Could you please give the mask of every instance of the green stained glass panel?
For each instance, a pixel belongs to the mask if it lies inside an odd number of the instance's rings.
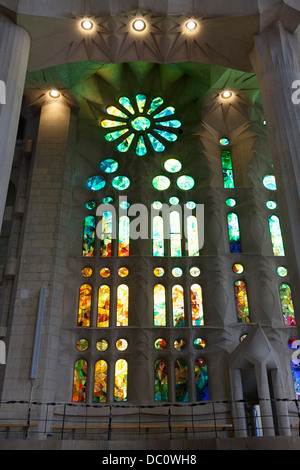
[[[281,231],[280,222],[278,217],[274,215],[273,215],[268,219],[269,221],[269,227],[271,238],[272,245],[273,249],[273,252],[275,256],[284,256],[285,254],[282,236]]]
[[[179,203],[179,198],[175,197],[171,197],[169,200],[169,203],[172,205],[178,205]]]
[[[106,184],[106,180],[101,176],[100,176],[96,175],[98,176],[93,176],[88,179],[87,181],[87,185],[89,189],[93,191],[97,191],[102,189],[104,188]]]
[[[155,115],[154,114],[154,119],[158,119],[169,115],[173,115],[175,112],[175,108],[170,106],[166,108],[159,113]]]
[[[114,178],[112,182],[112,186],[116,189],[121,191],[127,189],[130,185],[130,179],[125,176],[118,176]]]
[[[94,255],[95,243],[95,217],[93,216],[87,216],[84,221],[83,245],[82,250],[82,255],[88,257],[93,257]]]
[[[165,139],[173,142],[177,140],[177,136],[176,134],[161,130],[160,130],[156,128],[155,131],[156,132]]]
[[[275,177],[272,175],[266,175],[263,179],[263,185],[264,185],[266,189],[272,190],[276,190],[277,189]]]
[[[191,256],[198,256],[199,254],[198,230],[197,222],[197,218],[194,216],[188,216],[187,219],[187,231],[188,251],[188,255]]]
[[[123,118],[127,118],[128,120],[128,116],[120,111],[119,109],[114,106],[110,106],[106,108],[106,111],[108,114]]]
[[[96,206],[96,202],[94,201],[88,201],[86,204],[86,208],[90,210],[93,210]]]
[[[148,137],[152,146],[154,150],[154,151],[159,152],[163,152],[165,150],[165,146],[157,139],[152,135],[153,134],[148,133]]]
[[[116,121],[106,119],[106,120],[101,121],[101,126],[105,128],[110,128],[119,126],[123,126],[127,124],[126,122]]]
[[[144,138],[143,136],[139,136],[139,137],[136,148],[136,153],[138,156],[142,156],[146,154],[147,153],[147,149],[145,143]]]
[[[116,140],[120,137],[127,132],[128,132],[128,128],[124,129],[110,133],[106,134],[105,137],[106,140],[111,142],[112,141]]]
[[[282,284],[280,287],[280,296],[282,312],[284,323],[287,326],[296,326],[293,303],[292,299],[291,290],[290,286],[287,284]]]
[[[142,94],[137,94],[136,96],[136,100],[138,107],[139,112],[142,113],[144,112],[144,108],[146,103],[146,99],[147,99],[146,95]]]
[[[134,114],[134,109],[128,97],[122,97],[119,99],[119,103],[132,114]]]
[[[168,121],[162,121],[158,123],[156,124],[158,124],[165,127],[179,128],[181,126],[181,122],[178,120],[172,120]]]
[[[266,205],[268,209],[272,210],[276,208],[277,207],[277,203],[274,201],[270,201],[272,200],[268,201],[267,201]]]
[[[150,120],[148,118],[144,117],[136,117],[131,123],[132,127],[137,131],[143,131],[149,128],[151,124]]]
[[[128,151],[132,142],[132,141],[134,137],[134,133],[132,133],[123,141],[117,146],[117,148],[120,152],[124,153]]]
[[[164,239],[163,218],[160,216],[156,216],[154,217],[153,218],[152,234],[153,242],[153,256],[164,256]]]
[[[170,185],[170,181],[167,177],[162,175],[158,175],[153,179],[152,183],[155,189],[160,190],[164,190],[168,189]]]
[[[193,201],[190,201],[186,202],[186,207],[191,210],[195,208],[196,208],[196,203]]]
[[[229,213],[227,216],[228,229],[230,248],[231,253],[241,253],[241,246],[240,233],[238,216],[234,213]]]
[[[163,104],[163,99],[161,97],[157,97],[153,99],[151,103],[148,111],[148,115],[152,114],[157,108]]]
[[[175,173],[181,170],[182,166],[181,162],[179,160],[175,159],[169,159],[164,162],[164,167],[168,172],[172,173]]]
[[[112,159],[106,159],[100,163],[100,169],[106,173],[112,173],[118,170],[118,162]]]
[[[286,268],[283,266],[279,266],[276,271],[277,273],[280,277],[283,277],[287,276],[288,272]]]
[[[193,178],[189,176],[183,175],[184,176],[180,176],[177,180],[177,184],[180,189],[185,190],[189,190],[193,188],[195,183]]]

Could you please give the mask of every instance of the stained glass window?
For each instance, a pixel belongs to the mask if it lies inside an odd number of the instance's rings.
[[[110,287],[106,285],[101,285],[99,289],[98,300],[98,310],[97,323],[97,327],[108,327],[109,325],[110,300]]]
[[[95,365],[94,380],[94,391],[93,402],[106,402],[107,396],[107,373],[108,371],[107,362],[103,360],[98,360]]]
[[[121,284],[123,285],[118,286],[117,293],[117,325],[115,326],[128,326],[128,318],[129,296],[129,289],[127,285]]]
[[[84,339],[80,339],[79,341],[78,339],[76,346],[78,350],[82,352],[83,351],[87,350],[89,346],[88,340]]]
[[[108,342],[104,339],[97,341],[96,346],[97,350],[101,351],[102,352],[106,351],[108,347]]]
[[[273,252],[275,256],[284,256],[285,254],[283,241],[281,231],[280,222],[278,217],[274,215],[273,215],[268,218],[269,222],[269,227],[271,238],[272,245],[273,249]]]
[[[130,231],[130,220],[128,216],[121,216],[119,222],[119,233],[118,252],[118,256],[122,257],[127,256],[129,256]]]
[[[188,216],[187,219],[187,228],[188,250],[188,255],[191,256],[198,256],[199,254],[199,250],[198,231],[197,218],[194,216]]]
[[[169,159],[164,162],[164,167],[168,172],[175,173],[181,170],[182,165],[180,161],[176,159]]]
[[[155,189],[162,191],[168,189],[170,185],[170,181],[168,177],[162,175],[158,175],[153,179],[152,183]]]
[[[184,360],[180,359],[178,359],[175,364],[175,390],[176,402],[187,402],[188,400],[188,373],[187,364]]]
[[[291,366],[293,381],[294,388],[297,400],[300,400],[300,365],[298,362],[296,363],[292,361],[291,362]]]
[[[155,401],[168,401],[168,375],[167,364],[166,360],[162,359],[160,359],[155,362]]]
[[[105,178],[99,175],[98,175],[88,178],[87,183],[88,188],[93,191],[97,191],[102,189],[105,187],[106,183],[106,182]]]
[[[223,176],[223,180],[224,188],[234,188],[234,184],[233,169],[232,165],[231,152],[228,150],[223,150],[221,153],[222,168]]]
[[[160,216],[156,216],[154,217],[153,218],[152,233],[153,241],[153,256],[164,256],[164,233],[163,218]]]
[[[185,326],[184,304],[184,294],[183,287],[179,285],[175,285],[172,289],[172,300],[173,322],[173,326],[176,327],[181,327]]]
[[[241,245],[240,234],[239,221],[238,216],[234,213],[230,213],[227,215],[228,233],[229,237],[230,249],[231,253],[241,253]]]
[[[85,284],[80,287],[79,299],[78,318],[78,326],[86,327],[90,327],[91,315],[91,300],[92,288],[89,284]]]
[[[201,358],[198,358],[195,362],[195,373],[196,395],[196,401],[204,401],[209,400],[208,377],[207,365],[205,360]]]
[[[83,277],[87,277],[86,278],[91,276],[93,272],[91,268],[87,267],[86,267],[82,269],[81,273]]]
[[[272,175],[266,175],[263,179],[263,185],[264,185],[266,189],[273,190],[273,191],[277,189],[276,184],[276,180],[274,176]]]
[[[125,176],[116,176],[112,181],[112,185],[114,189],[121,191],[127,189],[130,185],[130,179]]]
[[[106,210],[103,214],[102,219],[102,224],[101,245],[101,249],[100,249],[102,258],[103,257],[111,257],[112,255],[112,241],[113,221],[113,217],[111,212]]]
[[[250,322],[250,319],[248,303],[247,290],[246,285],[243,281],[239,280],[237,281],[236,281],[234,285],[235,293],[235,298],[237,317],[239,323],[246,323]]]
[[[287,326],[296,326],[293,303],[292,298],[291,289],[289,285],[287,284],[282,284],[280,287],[280,294],[281,306],[284,324]]]
[[[77,360],[74,367],[73,390],[73,396],[72,400],[75,402],[86,402],[86,391],[87,369],[87,361],[83,360],[84,359],[80,359],[78,360]]]
[[[160,350],[161,350],[165,349],[166,345],[166,341],[164,339],[160,338],[159,337],[156,341],[155,339],[154,347],[155,345],[155,349]]]
[[[189,190],[193,188],[195,183],[194,179],[192,177],[185,175],[181,175],[177,180],[177,185],[180,189],[185,190]]]
[[[192,322],[192,326],[199,326],[204,325],[203,303],[201,286],[198,284],[193,284],[190,289],[191,297]]]
[[[115,368],[115,379],[114,396],[114,400],[119,402],[123,401],[127,401],[127,390],[128,370],[128,366],[127,361],[123,359],[118,359],[120,360],[116,361]]]
[[[166,301],[165,288],[162,284],[158,284],[154,286],[154,326],[166,326]]]
[[[96,205],[96,202],[94,201],[88,201],[85,205],[88,210],[92,210],[95,209]]]
[[[83,245],[82,251],[82,255],[88,257],[93,257],[94,255],[95,243],[95,217],[93,216],[87,216],[84,221]]]
[[[114,173],[118,168],[118,162],[112,159],[106,159],[100,163],[100,169],[106,173]]]
[[[170,214],[170,253],[172,257],[179,257],[182,255],[181,242],[181,223],[180,216],[179,212],[173,210]]]

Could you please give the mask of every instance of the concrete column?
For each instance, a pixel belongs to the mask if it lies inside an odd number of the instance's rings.
[[[258,78],[260,85],[271,151],[274,167],[274,174],[276,178],[280,214],[286,254],[289,258],[290,273],[294,290],[294,297],[295,311],[299,310],[300,303],[299,294],[300,264],[300,142],[300,104],[294,104],[292,98],[294,81],[300,79],[297,36],[289,33],[279,21],[268,29],[255,37],[255,46],[249,55],[255,72]]]
[[[30,47],[30,38],[28,33],[22,28],[16,25],[10,20],[4,16],[0,15],[0,62],[1,66],[0,71],[1,88],[0,105],[0,228],[1,228],[7,193],[14,153],[24,87],[25,78],[26,74]]]

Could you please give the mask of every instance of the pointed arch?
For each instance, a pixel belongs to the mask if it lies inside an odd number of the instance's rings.
[[[166,326],[166,297],[165,288],[162,284],[158,284],[154,286],[153,301],[154,299],[154,326]]]
[[[72,401],[77,402],[86,402],[86,393],[87,371],[87,361],[83,359],[78,359],[75,363],[74,367],[73,386],[73,396]]]
[[[101,285],[99,289],[98,296],[98,308],[97,323],[97,327],[109,327],[110,302],[110,287],[107,285]]]
[[[247,289],[246,285],[244,281],[239,280],[237,281],[236,281],[234,285],[236,310],[238,322],[242,323],[246,323],[250,322],[250,318],[248,302]]]

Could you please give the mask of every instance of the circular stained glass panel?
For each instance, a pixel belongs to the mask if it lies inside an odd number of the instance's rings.
[[[104,198],[103,197],[102,202],[105,204],[111,204],[113,202],[113,198],[109,196],[108,196]]]
[[[226,205],[229,207],[234,207],[236,204],[236,200],[232,198],[228,198],[226,201]]]
[[[96,206],[96,202],[94,201],[88,201],[86,204],[86,208],[90,210],[93,210]]]
[[[186,343],[184,339],[179,338],[174,341],[174,348],[178,351],[182,351],[185,347]]]
[[[275,209],[277,207],[277,203],[274,201],[270,201],[272,200],[266,202],[266,204],[267,208],[271,210]]]
[[[224,137],[219,140],[219,141],[222,146],[226,146],[230,144],[228,143],[230,143],[228,138]]]
[[[264,187],[270,190],[275,190],[277,189],[276,185],[276,181],[274,176],[272,175],[266,175],[263,179],[263,183]]]
[[[190,275],[194,277],[195,277],[199,276],[201,272],[199,268],[197,267],[192,267],[190,270]]]
[[[181,277],[183,272],[182,273],[182,269],[178,267],[176,267],[172,269],[172,275],[175,277]]]
[[[232,269],[233,269],[234,272],[238,274],[242,273],[244,270],[244,269],[243,265],[236,263],[238,264],[234,264]]]
[[[79,341],[78,339],[76,346],[79,351],[83,351],[87,350],[89,345],[88,340],[84,339],[80,339]]]
[[[97,350],[101,351],[102,352],[107,350],[108,346],[108,342],[104,339],[100,340],[96,343],[96,346]]]
[[[110,276],[111,272],[109,268],[102,268],[100,271],[100,276],[104,278],[106,278]]]
[[[89,189],[93,191],[97,191],[102,189],[105,187],[106,181],[102,176],[101,176],[98,175],[90,177],[87,181],[87,185]]]
[[[287,276],[288,272],[288,270],[283,266],[279,266],[276,271],[277,273],[280,277],[284,277]]]
[[[154,209],[158,210],[162,208],[162,203],[159,201],[154,201],[152,205]]]
[[[120,191],[127,189],[130,185],[130,179],[125,176],[116,176],[112,181],[112,186],[116,189]]]
[[[180,189],[185,190],[189,190],[193,188],[195,183],[193,178],[189,176],[185,175],[181,176],[177,179],[177,184]]]
[[[154,275],[157,277],[162,277],[164,274],[164,269],[161,267],[156,267],[154,270]]]
[[[169,199],[169,203],[172,205],[176,205],[179,204],[179,199],[176,197],[172,197]]]
[[[113,159],[105,159],[107,160],[103,160],[100,164],[100,169],[106,173],[112,173],[118,170],[118,162]]]
[[[158,190],[164,190],[168,189],[170,185],[170,181],[168,177],[161,175],[159,175],[155,177],[152,182],[154,188]]]
[[[121,277],[126,277],[129,273],[129,272],[128,268],[124,267],[121,267],[118,271],[118,275]]]
[[[127,349],[128,348],[128,344],[127,340],[123,339],[118,339],[116,342],[116,347],[119,351],[123,351]]]
[[[206,345],[204,340],[201,338],[196,338],[193,343],[194,348],[198,350],[200,350],[204,349]]]
[[[166,341],[164,339],[160,338],[155,341],[154,345],[157,350],[161,350],[165,349],[166,345]]]
[[[196,203],[193,201],[190,201],[186,202],[186,207],[191,210],[195,208],[196,207]]]
[[[294,337],[293,337],[288,340],[288,345],[291,349],[295,350],[299,348],[300,346],[300,340]]]
[[[165,161],[164,166],[164,167],[167,171],[171,173],[175,173],[181,170],[182,165],[180,161],[176,159],[169,159]]]
[[[81,273],[83,277],[87,277],[86,278],[91,276],[93,272],[93,271],[90,267],[86,267],[82,269]]]

